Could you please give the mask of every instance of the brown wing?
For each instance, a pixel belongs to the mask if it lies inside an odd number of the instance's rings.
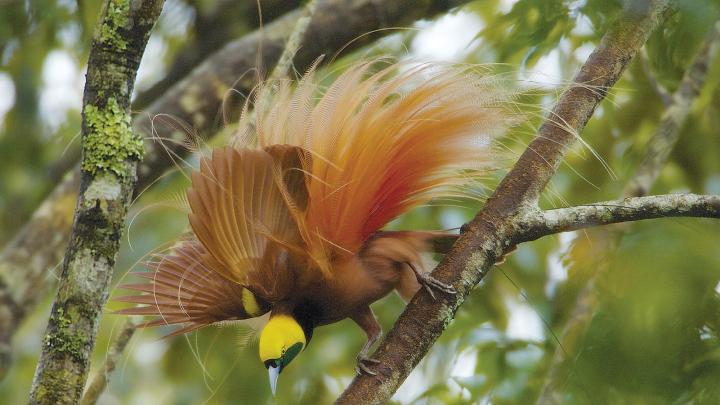
[[[302,172],[298,169],[301,153],[294,147],[274,147],[267,150],[224,148],[214,150],[211,159],[202,159],[199,172],[192,173],[192,185],[187,194],[191,212],[188,218],[193,231],[208,253],[207,261],[210,268],[218,272],[227,279],[249,287],[267,299],[273,301],[282,298],[283,293],[290,289],[293,275],[279,270],[278,260],[282,259],[287,251],[298,253],[304,251],[296,222],[301,215],[307,200]]]
[[[204,258],[208,257],[206,249],[195,239],[181,242],[170,254],[157,256],[153,261],[147,264],[149,272],[138,272],[133,274],[150,281],[145,283],[125,284],[118,287],[124,289],[140,291],[144,294],[119,297],[116,301],[140,304],[144,305],[117,311],[116,314],[156,316],[156,318],[143,324],[144,327],[179,324],[183,327],[173,332],[169,336],[185,333],[221,321],[248,319],[262,315],[270,309],[270,305],[247,288],[228,280],[210,268]]]

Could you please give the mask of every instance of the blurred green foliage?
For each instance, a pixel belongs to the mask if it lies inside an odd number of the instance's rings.
[[[565,403],[720,403],[720,350],[720,225],[710,220],[672,219],[633,224],[616,251],[607,251],[593,231],[547,238],[523,245],[484,279],[458,313],[456,319],[394,398],[397,403],[459,404],[472,403],[520,404],[534,402],[542,388],[563,327],[573,309],[578,291],[601,264],[611,270],[598,283],[600,301],[585,337],[567,356],[561,375]],[[14,102],[0,125],[0,243],[11,238],[66,168],[72,167],[78,156],[63,152],[79,131],[79,110],[67,109],[59,126],[50,126],[40,110],[49,53],[65,51],[82,71],[100,0],[4,2],[0,16],[0,72],[14,84]],[[648,43],[646,66],[636,60],[597,111],[581,136],[607,163],[609,170],[585,148],[577,146],[568,156],[542,201],[545,208],[617,198],[638,164],[664,108],[649,79],[650,74],[672,92],[714,20],[720,15],[719,0],[680,1]],[[257,358],[257,344],[246,338],[247,332],[227,325],[168,340],[157,340],[166,330],[142,330],[133,340],[100,402],[107,404],[272,403],[265,369]],[[471,63],[499,63],[501,70],[525,80],[533,72],[547,75],[555,84],[544,94],[527,96],[525,104],[549,106],[624,5],[621,0],[477,0],[441,19],[439,23],[460,13],[479,20],[481,28],[461,58]],[[708,80],[666,168],[653,189],[654,193],[685,191],[720,194],[720,122],[719,63],[714,60]],[[365,336],[350,320],[318,329],[308,349],[281,375],[277,403],[331,403],[353,377],[355,356]],[[176,238],[187,226],[184,212],[166,207],[188,184],[179,172],[160,181],[135,203],[115,277],[120,280],[147,253]],[[0,398],[12,404],[26,402],[50,302],[29,320],[15,341],[15,365],[0,387]],[[196,16],[214,10],[213,1],[169,1],[154,37],[162,50],[156,79],[194,35]],[[439,229],[457,227],[471,218],[481,202],[419,208],[392,223],[397,229]],[[360,53],[406,55],[414,34],[405,31]],[[106,315],[103,321],[93,361],[95,368],[103,361],[110,340],[122,321],[118,316]],[[395,294],[373,306],[387,331],[404,307]],[[530,125],[514,134],[504,144],[517,156],[534,132]],[[488,180],[488,194],[503,172],[502,168]],[[453,42],[452,32],[442,40]]]

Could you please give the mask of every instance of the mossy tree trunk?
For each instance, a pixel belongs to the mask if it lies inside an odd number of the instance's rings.
[[[66,250],[58,293],[52,309],[30,395],[30,404],[75,404],[80,399],[85,383],[97,331],[112,274],[126,215],[137,179],[137,167],[143,153],[143,138],[132,130],[129,110],[130,98],[139,64],[152,28],[162,9],[163,0],[107,0],[94,36],[89,58],[83,105],[82,137],[83,149],[80,187],[69,245]]]

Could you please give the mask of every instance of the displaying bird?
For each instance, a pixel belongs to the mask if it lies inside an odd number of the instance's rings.
[[[382,331],[369,305],[395,290],[407,301],[423,286],[432,296],[455,293],[453,287],[431,277],[428,253],[446,253],[457,235],[433,231],[381,231],[387,223],[409,210],[437,198],[460,197],[473,194],[463,186],[496,162],[493,140],[514,120],[508,108],[513,93],[499,85],[497,79],[457,65],[370,62],[355,63],[324,89],[313,68],[294,86],[289,82],[268,83],[257,90],[255,104],[254,116],[245,108],[240,127],[245,129],[232,145],[215,149],[192,175],[187,195],[191,233],[183,238],[167,253],[157,255],[147,266],[150,271],[134,273],[146,282],[121,286],[143,294],[121,297],[116,300],[144,305],[117,311],[122,314],[156,316],[142,326],[181,325],[172,335],[181,334],[222,321],[248,319],[271,313],[259,339],[259,358],[268,369],[273,394],[279,373],[309,344],[315,328],[349,318],[364,330],[368,338],[357,357],[357,371],[372,374],[375,361],[367,355]]]

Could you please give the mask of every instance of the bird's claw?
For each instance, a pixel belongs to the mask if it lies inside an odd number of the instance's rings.
[[[357,358],[356,371],[357,375],[365,374],[373,376],[378,374],[369,368],[373,365],[380,364],[380,361],[372,358],[363,356],[360,356]]]
[[[448,284],[442,282],[436,279],[429,274],[424,272],[420,270],[416,267],[410,262],[406,262],[407,264],[412,270],[415,275],[418,282],[423,286],[433,299],[437,299],[436,298],[434,290],[441,291],[453,295],[457,292],[454,287]]]
[[[442,282],[436,279],[430,275],[425,273],[419,273],[418,276],[418,280],[422,286],[423,286],[433,299],[437,299],[436,298],[434,291],[435,290],[441,291],[453,295],[457,292],[454,287],[448,284]]]

